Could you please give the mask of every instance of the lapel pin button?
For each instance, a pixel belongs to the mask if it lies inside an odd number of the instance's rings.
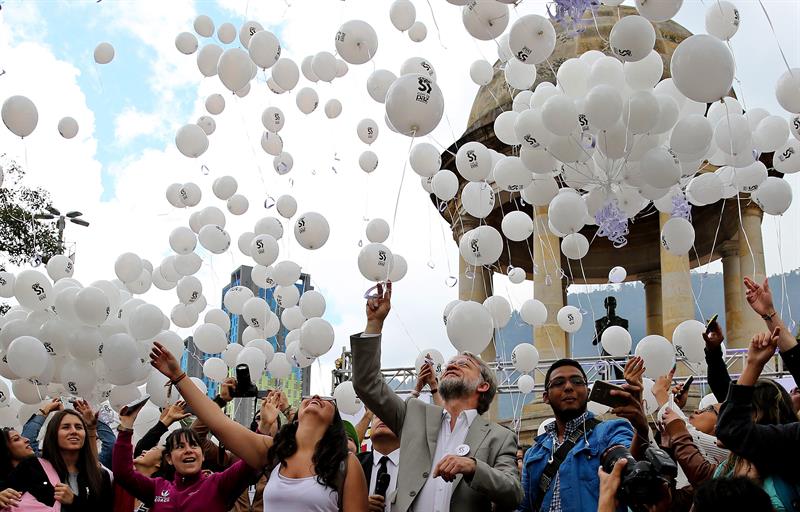
[[[469,453],[470,449],[468,445],[464,444],[457,446],[457,455],[461,456],[465,456]]]

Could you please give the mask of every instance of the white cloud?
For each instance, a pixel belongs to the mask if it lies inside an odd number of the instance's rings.
[[[165,133],[165,118],[157,113],[153,112],[149,113],[144,112],[132,107],[127,107],[116,117],[114,122],[115,128],[114,132],[115,142],[121,146],[125,146],[135,139],[142,136],[150,136]]]

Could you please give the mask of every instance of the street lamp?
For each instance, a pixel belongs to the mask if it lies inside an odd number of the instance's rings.
[[[88,221],[81,219],[82,213],[78,211],[72,211],[68,212],[64,215],[57,209],[49,205],[44,208],[50,213],[41,213],[33,215],[35,219],[44,220],[56,220],[56,226],[59,232],[59,243],[63,245],[63,233],[66,226],[66,220],[78,225],[86,227],[90,226]]]

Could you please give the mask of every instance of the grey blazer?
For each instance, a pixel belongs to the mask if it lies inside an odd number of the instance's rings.
[[[391,500],[393,512],[407,512],[428,478],[442,421],[443,408],[412,398],[403,401],[384,381],[380,373],[381,336],[362,337],[358,334],[351,336],[351,348],[353,359],[353,382],[356,393],[368,408],[401,438],[401,447],[397,488]],[[514,510],[524,497],[516,462],[516,441],[513,432],[479,416],[471,423],[465,442],[470,448],[469,456],[477,461],[477,470],[469,481],[459,474],[455,481],[451,502],[451,512],[484,512],[493,510]]]

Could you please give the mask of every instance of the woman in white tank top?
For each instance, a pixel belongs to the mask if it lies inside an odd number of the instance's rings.
[[[226,448],[241,458],[251,467],[264,467],[270,474],[264,493],[264,512],[280,511],[363,512],[368,511],[367,486],[362,468],[355,455],[349,453],[343,424],[334,399],[320,396],[304,397],[299,408],[297,422],[284,425],[274,438],[250,430],[227,417],[217,405],[188,379],[174,356],[156,341],[150,356],[152,365],[170,380],[201,421],[205,423]]]

